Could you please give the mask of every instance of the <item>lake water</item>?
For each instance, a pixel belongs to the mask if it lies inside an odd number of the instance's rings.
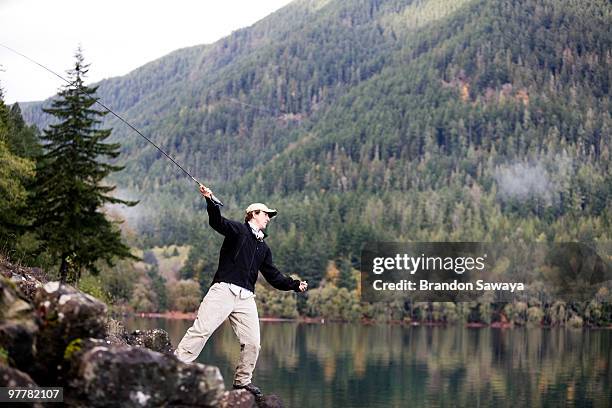
[[[264,392],[278,394],[288,407],[446,407],[451,406],[480,407],[572,406],[581,407],[612,407],[612,330],[586,330],[525,328],[503,329],[451,327],[407,327],[394,325],[326,324],[300,324],[293,322],[261,322],[262,347],[253,380]],[[239,354],[239,344],[227,321],[210,339],[197,361],[219,366],[228,388]],[[166,329],[175,347],[193,321],[185,320],[132,318],[125,321],[127,330],[155,328]]]

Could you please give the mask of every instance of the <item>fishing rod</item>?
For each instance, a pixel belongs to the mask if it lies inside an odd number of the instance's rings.
[[[173,158],[150,139],[141,132],[134,126],[118,114],[104,104],[97,98],[96,98],[95,102],[122,122],[147,141],[152,145],[178,167],[199,186],[204,186],[198,180],[185,169]],[[74,87],[79,91],[84,94],[86,93],[82,86],[79,85],[75,82],[71,82],[59,74],[49,68],[27,56],[12,48],[0,43],[0,46],[26,59],[44,69]],[[216,204],[220,206],[224,206],[222,202],[211,193],[210,199]]]

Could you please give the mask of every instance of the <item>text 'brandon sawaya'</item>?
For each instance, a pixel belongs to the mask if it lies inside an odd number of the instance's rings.
[[[432,270],[452,271],[460,275],[467,271],[484,271],[486,254],[481,257],[427,257],[423,254],[418,257],[413,257],[406,254],[397,254],[393,257],[377,257],[373,259],[372,273],[379,275],[386,271],[405,271],[412,275],[421,270],[426,272]],[[383,290],[398,291],[506,291],[512,292],[525,290],[524,283],[520,282],[490,282],[480,279],[475,282],[460,282],[456,280],[449,282],[432,282],[422,279],[417,282],[404,279],[396,282],[386,282],[379,279],[374,281],[372,285],[374,290],[379,291]]]

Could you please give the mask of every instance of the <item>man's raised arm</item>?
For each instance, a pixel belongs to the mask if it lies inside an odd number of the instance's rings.
[[[200,192],[207,202],[207,212],[209,216],[209,224],[214,230],[225,236],[237,235],[239,232],[239,227],[237,222],[226,219],[221,214],[219,206],[213,202],[211,198],[212,194],[211,190],[203,185],[200,185]]]

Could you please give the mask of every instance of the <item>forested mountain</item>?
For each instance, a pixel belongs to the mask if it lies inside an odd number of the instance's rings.
[[[369,240],[437,241],[442,240],[496,241],[609,240],[612,190],[610,85],[612,74],[612,12],[608,0],[574,1],[550,0],[421,0],[298,0],[259,22],[216,43],[179,50],[125,76],[100,82],[98,95],[206,183],[226,202],[225,213],[237,219],[248,202],[263,201],[281,210],[268,232],[277,263],[286,271],[295,272],[317,283],[333,260],[344,277],[350,275],[350,267],[358,264],[361,245]],[[123,145],[119,161],[127,168],[113,180],[129,199],[140,199],[137,217],[129,218],[147,244],[180,242],[195,245],[183,275],[207,280],[215,266],[219,240],[205,225],[206,216],[195,185],[145,141],[112,119],[113,139]],[[46,124],[38,103],[22,106],[24,116],[30,123]]]

